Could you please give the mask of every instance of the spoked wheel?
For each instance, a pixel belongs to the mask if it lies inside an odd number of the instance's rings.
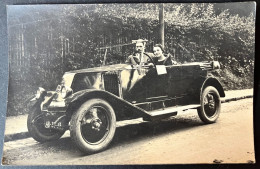
[[[59,139],[63,134],[64,134],[65,130],[63,131],[51,129],[45,128],[45,125],[43,117],[44,117],[39,107],[34,107],[31,111],[28,116],[27,123],[27,127],[30,134],[36,141],[41,142],[45,142]]]
[[[71,137],[73,141],[74,141],[81,151],[89,153],[97,152],[102,150],[106,148],[112,140],[115,132],[116,126],[116,119],[114,111],[112,107],[105,100],[101,99],[92,99],[85,102],[72,117],[70,131],[71,129]]]
[[[198,114],[201,120],[205,123],[213,123],[218,119],[221,109],[221,102],[219,94],[216,88],[215,88],[211,86],[207,86],[202,93],[201,98],[201,106],[202,107],[198,108]]]

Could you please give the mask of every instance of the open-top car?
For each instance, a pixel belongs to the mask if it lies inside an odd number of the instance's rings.
[[[127,64],[119,64],[87,69],[70,71],[65,73],[61,82],[57,87],[56,91],[46,91],[42,88],[39,88],[32,102],[34,102],[28,117],[28,131],[34,139],[40,142],[44,142],[59,139],[69,128],[71,137],[80,150],[89,153],[97,152],[105,149],[112,140],[116,129],[116,122],[119,121],[137,118],[142,118],[146,121],[152,121],[170,117],[175,115],[179,112],[190,109],[197,109],[200,119],[206,123],[213,123],[218,119],[221,107],[221,102],[220,98],[225,96],[223,88],[219,81],[210,74],[211,71],[219,68],[219,64],[216,60],[209,62],[201,62],[171,65],[167,66],[161,65],[156,65],[148,67],[139,65],[135,66]]]

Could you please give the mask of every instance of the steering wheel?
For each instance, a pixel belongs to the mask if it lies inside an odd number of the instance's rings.
[[[148,54],[144,54],[147,56],[148,56],[148,57],[151,61],[153,65],[153,67],[156,67],[156,65],[153,59],[152,60],[152,56],[151,58]],[[149,62],[147,65],[143,65],[143,67],[145,67],[150,68],[151,66],[151,64]],[[141,65],[141,62],[140,63]]]

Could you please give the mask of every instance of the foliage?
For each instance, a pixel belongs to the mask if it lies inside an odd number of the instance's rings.
[[[97,66],[101,66],[104,54],[107,53],[107,64],[123,63],[127,57],[133,52],[134,46],[129,44],[131,40],[141,38],[150,40],[147,46],[147,51],[152,51],[152,45],[159,42],[159,24],[158,20],[159,4],[93,4],[91,5],[41,5],[25,6],[22,10],[18,8],[14,10],[9,10],[8,16],[9,32],[10,77],[9,90],[8,115],[16,115],[20,113],[26,113],[25,105],[30,98],[39,86],[46,88],[48,90],[54,90],[59,83],[64,72],[66,71]],[[164,5],[165,33],[165,46],[168,52],[174,54],[176,60],[181,63],[186,62],[215,60],[219,60],[223,69],[215,73],[224,83],[226,89],[236,89],[246,87],[252,87],[254,59],[254,49],[255,19],[253,14],[246,16],[241,16],[232,14],[227,10],[217,13],[214,4],[168,4]],[[122,46],[112,47],[119,44],[126,44]],[[107,47],[107,52],[103,47]]]

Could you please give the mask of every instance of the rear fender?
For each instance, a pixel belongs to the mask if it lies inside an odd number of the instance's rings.
[[[116,115],[117,121],[124,120],[132,118],[145,117],[149,117],[148,113],[144,110],[128,102],[113,94],[103,90],[88,89],[86,90],[80,91],[76,93],[75,93],[70,97],[65,100],[66,105],[68,105],[67,111],[66,113],[68,118],[71,118],[72,114],[77,111],[78,108],[85,102],[90,99],[96,98],[100,98],[105,100],[106,101],[112,106],[114,110]]]
[[[217,79],[213,77],[210,77],[206,79],[203,84],[200,91],[200,94],[202,94],[203,90],[208,86],[212,86],[216,88],[218,91],[220,95],[220,97],[225,97],[225,93],[223,88],[221,84]]]

